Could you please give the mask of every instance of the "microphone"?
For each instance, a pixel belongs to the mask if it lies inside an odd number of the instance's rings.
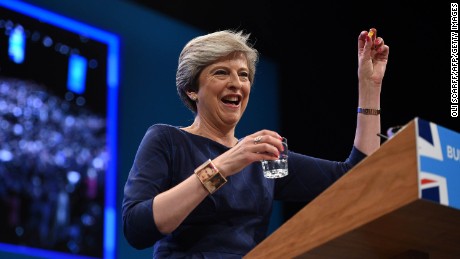
[[[403,126],[399,125],[388,128],[388,129],[386,133],[388,134],[386,135],[379,133],[377,133],[377,137],[378,136],[386,140],[387,140],[394,136],[397,132],[403,128]]]
[[[398,125],[396,126],[395,126],[388,128],[387,132],[387,136],[390,138],[394,135],[400,130],[401,130],[403,126],[399,125]]]

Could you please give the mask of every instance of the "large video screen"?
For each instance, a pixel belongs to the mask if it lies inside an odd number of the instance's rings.
[[[0,232],[0,249],[9,253],[18,253],[47,258],[114,258],[116,226],[115,215],[116,184],[118,63],[119,41],[116,35],[45,10],[18,1],[2,0],[0,5],[0,221],[2,225]]]

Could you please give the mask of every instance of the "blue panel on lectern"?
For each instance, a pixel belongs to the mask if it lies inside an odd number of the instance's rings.
[[[420,194],[422,198],[438,202],[442,204],[460,209],[460,134],[431,122],[428,122],[421,119],[417,119],[417,148],[419,159],[419,164]]]

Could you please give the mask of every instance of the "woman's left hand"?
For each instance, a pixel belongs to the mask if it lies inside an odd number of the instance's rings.
[[[358,39],[358,77],[361,82],[368,82],[373,83],[374,86],[380,86],[382,82],[385,72],[389,54],[389,46],[385,45],[383,38],[377,36],[377,29],[372,28],[373,33],[372,37],[369,36],[369,32],[365,31],[361,32]]]

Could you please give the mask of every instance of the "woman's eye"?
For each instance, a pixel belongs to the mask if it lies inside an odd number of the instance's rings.
[[[224,70],[218,70],[214,72],[216,73],[214,74],[219,75],[224,75],[228,73]]]
[[[240,76],[245,77],[249,77],[249,73],[247,72],[242,72],[241,71]]]

